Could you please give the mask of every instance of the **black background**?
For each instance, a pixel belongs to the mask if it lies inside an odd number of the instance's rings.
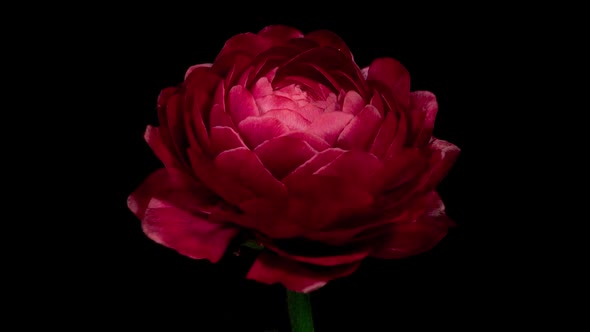
[[[165,323],[165,329],[199,331],[289,331],[283,287],[259,284],[243,278],[253,257],[228,255],[218,264],[192,260],[154,243],[142,234],[139,220],[126,208],[126,198],[160,163],[142,140],[145,126],[156,122],[155,99],[161,89],[179,83],[189,65],[212,61],[228,38],[240,32],[256,32],[271,23],[295,26],[305,33],[318,29],[329,29],[341,36],[353,53],[359,67],[367,66],[376,57],[394,57],[406,66],[412,78],[411,90],[429,90],[437,95],[439,106],[434,135],[460,146],[462,152],[455,166],[438,188],[450,215],[458,224],[440,244],[428,253],[402,260],[367,260],[353,276],[334,281],[311,295],[317,331],[399,331],[420,329],[424,327],[481,329],[493,326],[503,326],[514,317],[520,317],[521,290],[508,293],[507,288],[518,289],[521,285],[513,270],[514,260],[506,258],[507,239],[498,240],[498,205],[508,206],[510,202],[494,196],[488,190],[500,176],[501,137],[489,133],[498,131],[496,101],[502,92],[494,82],[508,73],[501,60],[509,56],[514,40],[509,41],[498,31],[500,24],[479,10],[464,16],[447,7],[447,15],[437,10],[379,9],[373,5],[368,11],[349,9],[348,15],[280,10],[269,14],[239,15],[235,7],[230,16],[223,9],[157,10],[150,15],[120,8],[92,21],[94,29],[88,32],[83,52],[91,58],[82,70],[97,79],[90,85],[96,94],[91,122],[99,131],[94,152],[99,157],[90,159],[97,199],[87,201],[81,208],[94,212],[89,214],[78,236],[88,249],[85,258],[76,260],[85,264],[84,275],[89,281],[78,287],[84,304],[93,315],[88,325],[125,326],[137,327]]]

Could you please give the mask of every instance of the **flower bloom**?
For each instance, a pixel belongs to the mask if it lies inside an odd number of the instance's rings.
[[[444,206],[435,189],[454,162],[459,152],[455,145],[431,136],[438,107],[435,95],[426,91],[410,91],[410,75],[399,62],[391,58],[377,58],[367,68],[359,69],[347,45],[334,33],[322,30],[306,34],[287,26],[269,26],[257,33],[238,34],[227,41],[213,63],[191,66],[180,85],[164,89],[157,100],[159,126],[146,128],[145,139],[165,167],[150,175],[129,198],[128,207],[141,219],[144,232],[153,240],[189,257],[217,262],[224,255],[230,242],[241,232],[264,245],[246,277],[265,283],[281,283],[291,290],[308,292],[325,285],[328,281],[351,274],[365,257],[401,258],[427,251],[439,242],[453,223],[445,214]]]

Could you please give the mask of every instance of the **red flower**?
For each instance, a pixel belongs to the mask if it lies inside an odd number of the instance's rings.
[[[128,199],[129,208],[142,220],[143,229],[150,238],[189,257],[217,262],[238,232],[246,231],[265,247],[248,273],[248,278],[267,283],[281,283],[291,290],[307,292],[323,286],[327,281],[353,273],[364,257],[401,258],[428,250],[443,238],[452,222],[446,217],[443,204],[434,190],[458,156],[459,149],[451,143],[431,137],[438,104],[434,95],[425,91],[410,92],[410,78],[406,69],[396,60],[389,58],[375,59],[368,68],[359,69],[345,43],[331,31],[316,31],[305,35],[292,27],[270,26],[255,34],[244,32],[229,39],[213,63],[193,66],[187,71],[184,82],[178,86],[164,89],[158,99],[159,127],[148,126],[145,139],[165,167],[152,174]]]

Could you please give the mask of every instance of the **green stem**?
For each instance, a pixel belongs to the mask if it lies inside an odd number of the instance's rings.
[[[314,332],[312,313],[311,308],[310,295],[308,294],[291,291],[287,289],[287,296],[288,308],[291,324],[291,332]]]

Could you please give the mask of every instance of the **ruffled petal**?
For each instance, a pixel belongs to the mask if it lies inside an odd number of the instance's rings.
[[[268,284],[280,283],[290,290],[299,292],[308,293],[318,289],[322,287],[331,280],[347,276],[354,272],[359,267],[360,263],[354,263],[321,269],[312,267],[306,264],[299,263],[267,252],[262,252],[258,257],[247,274],[247,278]]]
[[[284,136],[269,140],[259,145],[254,151],[267,169],[273,174],[276,179],[281,179],[308,160],[317,154],[317,151],[312,148],[307,142],[293,137]]]
[[[142,228],[146,235],[154,241],[177,251],[181,254],[196,259],[206,259],[214,263],[219,261],[223,256],[227,247],[231,241],[238,233],[240,229],[224,224],[210,222],[206,218],[189,213],[157,199],[152,199],[149,204],[142,222]]]

